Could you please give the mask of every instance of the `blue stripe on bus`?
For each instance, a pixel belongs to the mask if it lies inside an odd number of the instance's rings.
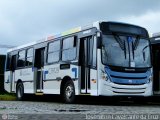
[[[119,72],[113,71],[110,69],[108,68],[110,67],[105,67],[105,71],[106,73],[110,78],[111,82],[122,84],[144,84],[148,82],[149,81],[149,77],[151,73],[152,72],[148,71],[144,73],[131,73]]]
[[[36,68],[34,67],[32,67],[32,72],[34,72]]]
[[[77,78],[77,68],[72,68],[72,72],[76,73],[75,74],[75,78]]]
[[[42,79],[46,80],[46,74],[48,74],[48,71],[44,71],[43,74],[44,72],[44,78]]]
[[[44,71],[44,74],[48,74],[48,71]]]

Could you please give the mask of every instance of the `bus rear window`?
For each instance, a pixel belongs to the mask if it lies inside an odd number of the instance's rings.
[[[10,70],[10,68],[11,56],[12,55],[8,54],[7,57],[6,70]]]

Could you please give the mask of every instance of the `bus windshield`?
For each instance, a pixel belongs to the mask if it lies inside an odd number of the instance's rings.
[[[132,36],[129,37],[124,35],[102,35],[102,63],[106,65],[121,67],[130,68],[144,68],[151,67],[151,63],[150,52],[149,40],[138,37]]]

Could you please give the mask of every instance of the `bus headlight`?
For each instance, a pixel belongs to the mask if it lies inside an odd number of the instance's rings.
[[[104,73],[103,69],[101,75],[102,80],[109,81],[109,77],[105,71]]]
[[[109,79],[108,75],[104,74],[103,73],[102,78],[103,80],[108,81],[109,81]]]

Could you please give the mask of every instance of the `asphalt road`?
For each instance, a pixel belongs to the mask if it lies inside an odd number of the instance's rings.
[[[75,120],[92,119],[96,120],[101,119],[109,119],[107,120],[114,119],[112,120],[119,119],[127,120],[130,119],[151,119],[156,120],[160,119],[160,104],[158,103],[154,104],[150,103],[145,103],[139,104],[129,101],[125,101],[117,102],[112,99],[111,101],[107,101],[107,99],[103,99],[92,98],[88,100],[88,98],[81,98],[84,100],[80,101],[82,100],[77,101],[75,104],[65,104],[60,102],[57,98],[58,97],[53,97],[54,100],[52,101],[46,98],[42,98],[40,97],[36,99],[38,100],[17,101],[0,101],[0,119],[8,119],[29,120],[33,120],[31,119],[38,120],[42,119],[47,120]]]

